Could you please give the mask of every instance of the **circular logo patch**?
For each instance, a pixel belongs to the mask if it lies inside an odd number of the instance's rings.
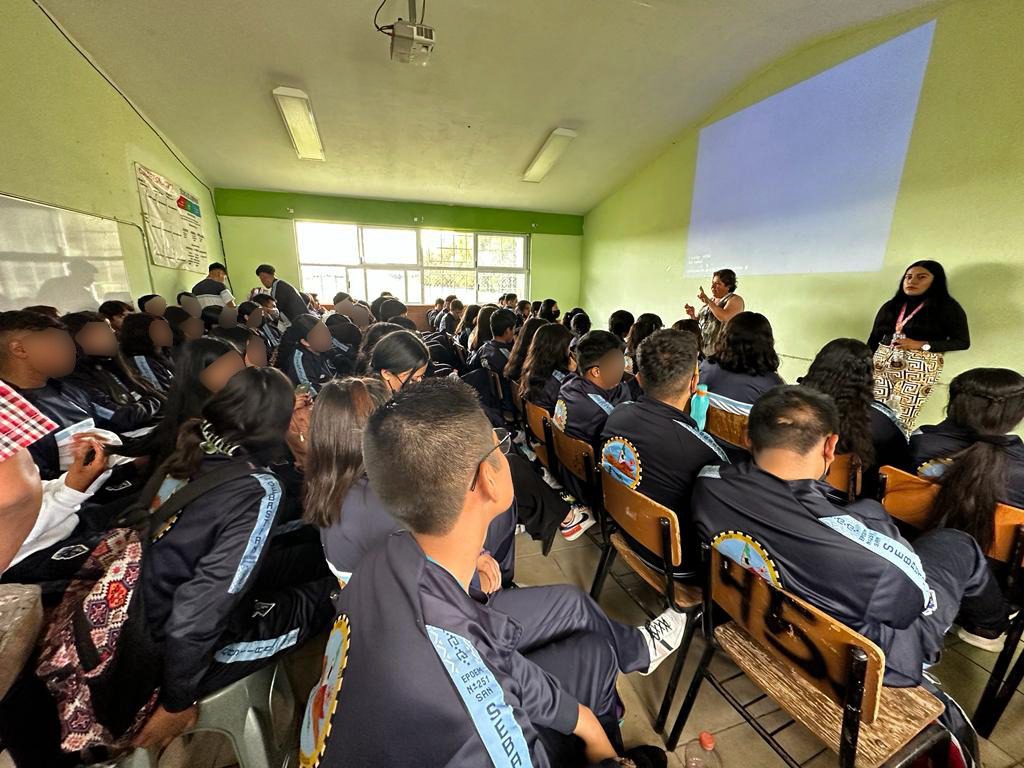
[[[321,676],[309,696],[300,732],[300,765],[304,768],[315,768],[319,763],[324,751],[331,727],[331,719],[334,713],[346,666],[350,639],[350,627],[348,617],[342,613],[336,620],[330,634],[325,650]]]
[[[632,489],[636,488],[641,479],[641,466],[638,454],[634,446],[628,441],[621,437],[616,436],[606,442],[603,448],[601,458],[602,466],[619,482]]]
[[[712,541],[712,545],[722,554],[745,568],[754,572],[766,581],[777,587],[782,588],[781,581],[775,564],[761,544],[748,535],[740,532],[730,531],[718,534]]]
[[[559,399],[556,403],[552,417],[553,423],[560,429],[564,431],[567,423],[567,407],[565,402],[563,399]]]

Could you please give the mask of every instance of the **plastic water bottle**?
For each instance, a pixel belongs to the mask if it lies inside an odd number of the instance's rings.
[[[690,403],[690,414],[696,423],[699,429],[703,430],[705,427],[709,403],[708,392],[708,388],[706,384],[701,384],[697,386],[697,391],[692,397]]]
[[[715,748],[715,738],[710,732],[701,732],[698,739],[690,742],[686,745],[684,763],[685,768],[722,768],[722,763],[719,755]]]

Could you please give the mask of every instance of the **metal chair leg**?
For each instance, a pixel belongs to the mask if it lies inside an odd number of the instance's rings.
[[[687,624],[681,644],[676,652],[677,656],[673,668],[654,727],[654,731],[661,732],[664,728],[667,721],[670,709],[676,693],[690,645],[700,616],[700,611],[691,611],[686,613],[687,619]]]
[[[606,544],[600,560],[593,584],[590,591],[590,596],[596,601],[598,601],[604,582],[617,554],[615,548],[609,544]]]
[[[678,745],[681,734],[691,712],[706,674],[707,669],[715,650],[712,640],[708,640],[707,645],[703,652],[696,671],[666,744],[667,751],[674,751]]]

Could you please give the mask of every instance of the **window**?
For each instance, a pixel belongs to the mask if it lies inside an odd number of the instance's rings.
[[[295,224],[303,290],[317,294],[322,302],[328,303],[340,291],[371,301],[386,291],[408,304],[432,303],[434,299],[455,294],[466,304],[495,302],[502,294],[513,292],[523,299],[528,291],[528,236],[426,229],[374,227],[335,223],[299,221]]]

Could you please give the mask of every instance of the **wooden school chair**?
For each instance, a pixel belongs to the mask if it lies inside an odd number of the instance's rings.
[[[979,734],[985,737],[991,735],[1017,687],[1024,679],[1024,662],[1020,661],[1010,669],[1013,658],[1024,633],[1024,612],[1019,612],[1008,628],[1006,642],[995,663],[972,720]],[[891,516],[918,530],[929,530],[937,521],[933,520],[932,508],[940,486],[928,479],[912,475],[890,466],[885,466],[880,469],[879,492],[883,506]],[[1024,601],[1024,580],[1021,575],[1024,564],[1024,510],[999,503],[995,509],[995,538],[992,546],[986,554],[1006,576],[1006,595],[1013,606],[1020,607]]]
[[[705,431],[714,437],[738,449],[748,450],[749,441],[748,436],[748,416],[727,411],[709,404],[706,420]]]
[[[606,577],[617,555],[643,580],[662,595],[667,607],[688,616],[683,636],[654,727],[657,732],[664,728],[702,608],[702,591],[699,586],[683,584],[672,577],[672,571],[682,563],[682,539],[680,525],[675,512],[619,482],[602,468],[600,474],[606,515],[609,519],[610,547],[600,561],[591,595],[597,601]],[[660,570],[646,563],[636,552],[623,533],[653,553],[659,553],[666,569]]]
[[[505,422],[510,425],[515,425],[516,421],[516,414],[508,410],[504,394],[505,388],[508,384],[504,381],[502,376],[493,370],[487,369],[489,386],[492,394],[501,411]]]
[[[707,645],[670,736],[667,748],[674,749],[704,680],[708,681],[791,768],[801,766],[774,737],[794,722],[800,723],[826,746],[804,763],[808,763],[830,749],[837,754],[840,768],[908,767],[920,757],[931,756],[934,766],[948,766],[949,732],[936,722],[945,706],[923,687],[895,688],[883,686],[885,654],[872,642],[796,596],[774,586],[756,574],[714,550],[704,548],[708,566],[708,588],[704,591],[703,629]],[[768,696],[794,719],[770,731],[749,709]],[[764,694],[743,704],[726,684],[745,674]],[[715,652],[726,653],[742,671],[721,680],[709,667]],[[712,620],[714,606],[719,606],[732,620],[713,629]]]
[[[860,460],[852,454],[841,454],[835,456],[834,460],[827,473],[825,479],[828,484],[846,495],[848,501],[852,502],[856,500],[862,491],[862,469]]]
[[[602,552],[601,559],[604,560],[611,546],[608,536],[608,525],[603,509],[601,485],[597,472],[594,449],[589,443],[569,436],[554,423],[550,422],[551,446],[558,465],[563,472],[563,482],[567,479],[566,474],[577,479],[583,490],[583,496],[580,500],[588,505],[595,516],[601,531],[599,546]]]
[[[541,464],[554,474],[556,470],[554,465],[554,452],[552,446],[550,414],[542,408],[524,399],[524,406],[528,430],[531,446]]]

